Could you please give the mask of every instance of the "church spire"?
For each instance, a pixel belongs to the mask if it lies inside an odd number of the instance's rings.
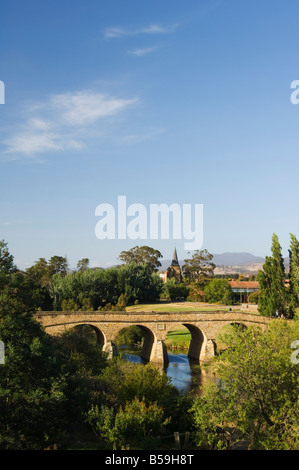
[[[177,254],[176,248],[174,248],[173,256],[172,260],[171,265],[176,265],[178,266],[179,264]]]

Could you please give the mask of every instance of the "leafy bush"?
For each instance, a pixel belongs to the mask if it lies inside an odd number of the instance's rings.
[[[224,279],[214,279],[209,282],[209,284],[205,287],[204,292],[206,297],[206,301],[210,303],[219,303],[229,305],[232,303],[232,290],[228,280]]]
[[[166,298],[170,299],[172,301],[179,300],[177,299],[183,300],[181,299],[185,300],[188,296],[190,291],[189,287],[182,283],[178,284],[176,282],[174,278],[170,279],[168,279],[164,285],[164,290],[166,294]]]

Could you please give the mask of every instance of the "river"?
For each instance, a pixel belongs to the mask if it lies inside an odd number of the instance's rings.
[[[202,387],[209,382],[217,382],[216,376],[205,368],[187,356],[187,352],[175,350],[176,351],[168,351],[169,364],[163,368],[167,376],[171,379],[171,383],[177,388],[180,393],[185,394],[187,393],[193,396],[200,396],[202,393]],[[129,347],[122,345],[118,347],[120,353],[128,360],[135,363],[147,363],[140,356],[140,349],[129,348]]]

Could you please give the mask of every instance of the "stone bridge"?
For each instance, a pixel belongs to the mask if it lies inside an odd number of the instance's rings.
[[[89,325],[95,330],[98,342],[111,358],[117,351],[115,340],[118,333],[124,328],[135,325],[140,327],[143,332],[144,338],[142,347],[141,356],[144,360],[164,365],[168,363],[168,358],[165,339],[169,330],[178,330],[182,324],[191,332],[191,339],[188,353],[189,357],[202,362],[207,362],[215,355],[217,334],[223,326],[234,324],[246,326],[259,325],[264,330],[272,319],[257,314],[228,311],[210,311],[192,312],[188,311],[166,312],[154,312],[150,313],[140,312],[129,313],[112,311],[106,312],[99,312],[39,312],[34,316],[43,326],[46,332],[51,335],[59,335],[71,328],[81,325]]]

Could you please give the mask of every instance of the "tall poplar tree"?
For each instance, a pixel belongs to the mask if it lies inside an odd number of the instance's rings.
[[[276,314],[277,311],[279,315],[287,315],[288,311],[288,303],[287,292],[285,284],[285,272],[284,261],[281,252],[281,245],[280,247],[278,236],[274,233],[272,237],[272,248],[271,246],[272,256],[267,256],[262,270],[259,271],[257,278],[260,284],[259,307],[259,311],[265,315],[271,316]]]
[[[299,243],[296,237],[290,232],[290,237],[291,239],[289,252],[290,268],[290,285],[289,289],[290,301],[290,313],[292,317],[296,310],[299,306]]]

